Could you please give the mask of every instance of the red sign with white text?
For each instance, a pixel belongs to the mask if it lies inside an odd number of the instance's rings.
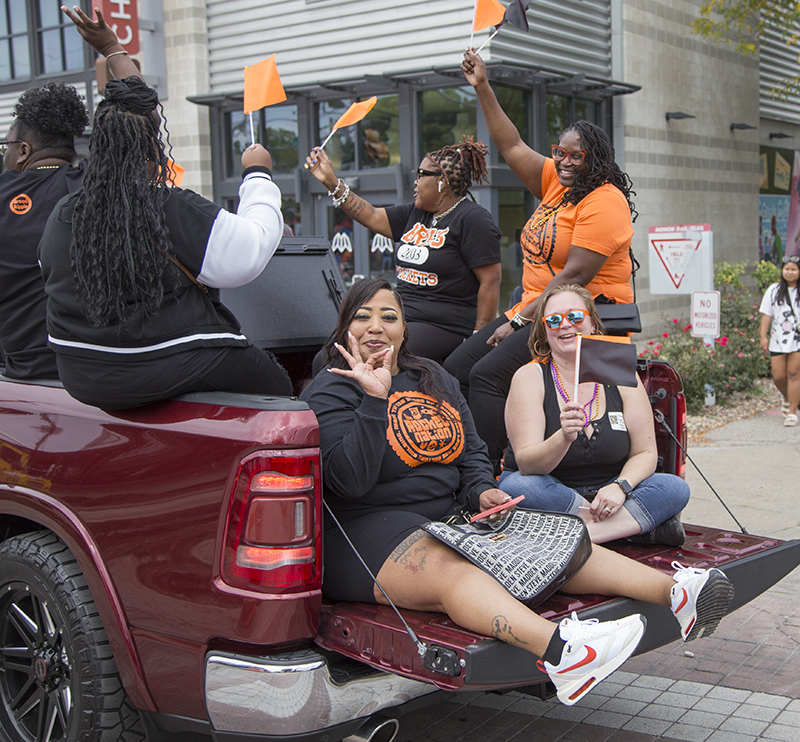
[[[124,49],[130,54],[137,54],[140,50],[138,15],[137,0],[100,0],[99,6],[107,23],[114,31]]]

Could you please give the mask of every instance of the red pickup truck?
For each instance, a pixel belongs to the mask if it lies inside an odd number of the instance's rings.
[[[196,394],[130,411],[107,412],[77,403],[57,384],[16,382],[0,378],[0,736],[13,742],[174,740],[207,736],[223,742],[278,741],[334,742],[358,732],[360,740],[390,741],[398,725],[392,709],[437,691],[525,689],[533,693],[547,693],[547,680],[529,653],[464,630],[441,615],[404,611],[404,617],[428,650],[421,657],[393,611],[378,605],[325,603],[321,595],[321,488],[317,422],[307,405],[294,399],[214,393]],[[800,563],[800,543],[686,525],[688,540],[681,548],[617,545],[626,554],[669,572],[671,562],[723,568],[735,585],[734,610],[770,587]],[[600,596],[569,597],[558,594],[535,609],[554,621],[571,612],[607,619],[638,611],[649,618],[640,653],[678,639],[678,627],[668,609]],[[680,381],[670,365],[649,361],[638,368],[658,415],[685,441],[685,410]],[[289,367],[303,369],[314,346],[333,326],[306,333],[301,349],[274,341]],[[661,470],[683,473],[683,453],[661,425],[657,426]],[[336,296],[335,266],[326,250],[315,258],[331,264],[301,273],[316,275]],[[296,237],[278,261],[311,254],[313,246]],[[277,276],[275,291],[292,283]]]

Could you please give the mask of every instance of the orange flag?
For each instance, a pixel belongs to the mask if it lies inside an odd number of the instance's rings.
[[[251,66],[245,67],[244,72],[244,113],[248,114],[264,107],[284,101],[287,97],[278,74],[275,59],[275,53],[272,56]]]
[[[377,97],[374,96],[364,101],[353,103],[348,109],[337,121],[333,127],[334,130],[352,125],[363,119],[375,105],[377,101]]]
[[[167,182],[171,185],[177,187],[181,185],[186,169],[171,160],[168,160],[168,169]]]
[[[491,26],[496,26],[502,22],[506,12],[506,8],[497,0],[476,0],[474,12],[473,28],[473,32],[479,31]]]

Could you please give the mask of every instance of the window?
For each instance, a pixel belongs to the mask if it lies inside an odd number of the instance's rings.
[[[388,167],[400,161],[398,112],[399,106],[399,99],[397,95],[379,96],[375,105],[363,120],[352,126],[342,128],[336,131],[324,148],[336,170],[358,170]],[[326,140],[339,117],[348,109],[353,101],[347,99],[323,101],[317,106],[317,143],[321,144]]]
[[[459,143],[464,135],[474,135],[477,129],[477,100],[475,92],[471,86],[422,91],[419,95],[420,122],[419,126],[421,151],[419,155],[420,161],[427,152],[434,152],[445,146]]]
[[[504,86],[497,86],[496,93],[500,105],[517,129],[524,142],[531,142],[530,121],[530,95],[521,89]],[[500,162],[505,163],[505,159],[500,155]]]
[[[0,0],[0,82],[23,80],[56,73],[83,70],[85,66],[85,56],[84,43],[71,21],[62,13],[60,0],[35,0],[25,3],[20,0]]]
[[[547,110],[547,147],[558,142],[561,133],[570,124],[578,120],[586,120],[597,124],[598,112],[598,107],[596,103],[589,101],[555,95],[548,95],[546,104]]]
[[[268,149],[272,157],[274,174],[290,174],[298,165],[298,115],[296,106],[289,105],[265,108],[253,113],[253,127],[256,141]],[[226,175],[232,177],[238,175],[241,169],[241,155],[252,142],[250,126],[250,118],[241,111],[231,111],[225,119],[228,128],[226,160]]]

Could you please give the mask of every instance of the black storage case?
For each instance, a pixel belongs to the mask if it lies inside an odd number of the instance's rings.
[[[286,351],[317,350],[328,338],[335,327],[339,306],[346,289],[338,264],[326,239],[319,236],[285,236],[261,276],[245,286],[221,290],[221,301],[238,317],[244,333],[256,346],[279,352]]]

